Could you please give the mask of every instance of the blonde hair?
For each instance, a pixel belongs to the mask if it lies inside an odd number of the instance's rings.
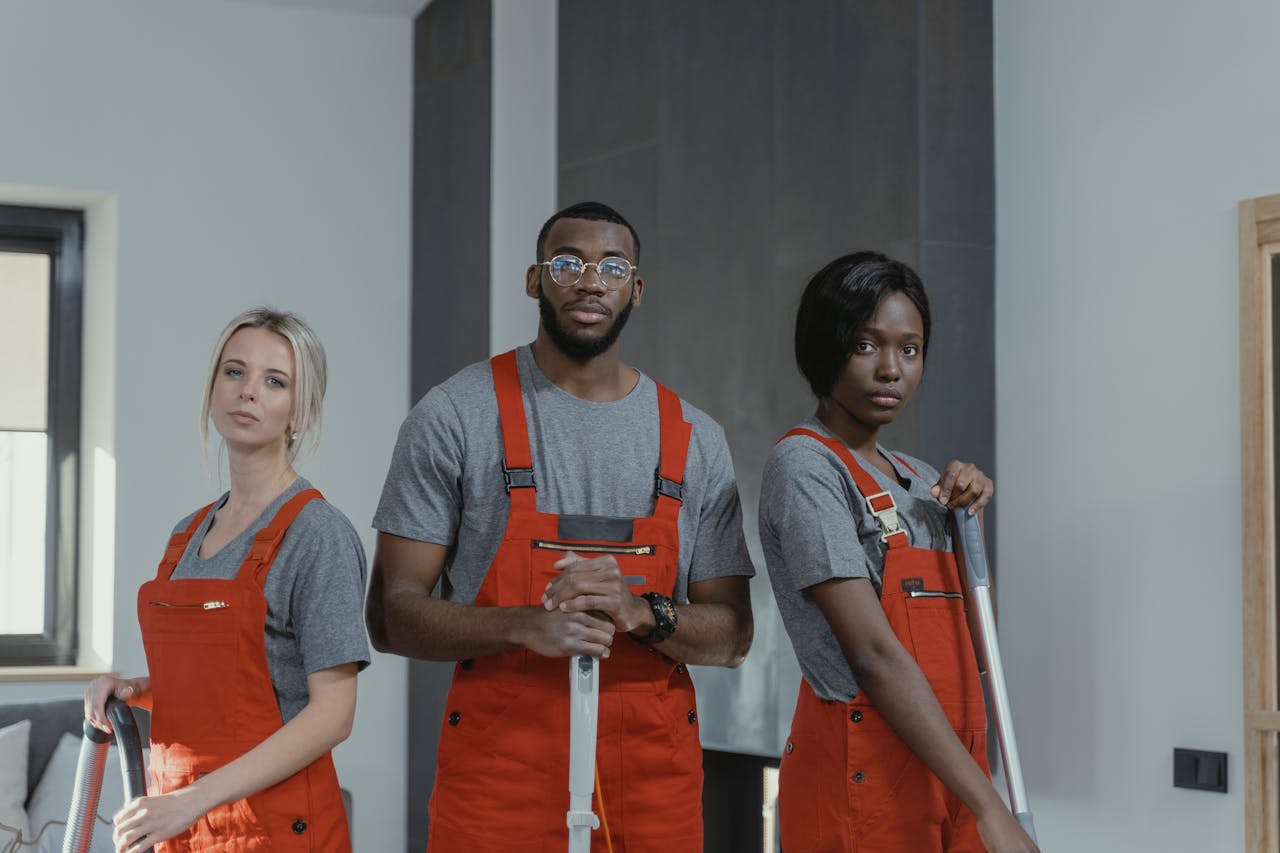
[[[287,458],[291,464],[296,458],[303,443],[308,442],[312,450],[318,444],[322,418],[322,404],[327,384],[327,368],[324,348],[314,330],[297,314],[258,307],[239,314],[226,325],[214,347],[205,384],[200,417],[201,446],[207,462],[211,395],[225,346],[234,333],[243,328],[262,328],[280,335],[288,342],[292,350],[295,364],[293,381],[294,405],[290,420],[290,434],[286,435]]]

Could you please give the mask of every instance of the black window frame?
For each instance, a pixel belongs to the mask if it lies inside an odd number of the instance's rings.
[[[84,261],[84,215],[82,210],[51,207],[0,205],[0,251],[43,253],[50,256],[47,432],[45,594],[44,630],[37,634],[0,634],[0,666],[70,665],[76,662],[78,638],[78,598],[80,467]]]

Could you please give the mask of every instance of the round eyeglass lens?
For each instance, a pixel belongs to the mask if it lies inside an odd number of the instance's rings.
[[[611,289],[615,289],[626,283],[632,272],[632,265],[624,258],[610,257],[599,261],[598,270],[602,281]]]
[[[566,287],[573,286],[579,281],[584,270],[584,263],[576,257],[569,255],[557,255],[550,260],[549,267],[552,278],[559,285]]]

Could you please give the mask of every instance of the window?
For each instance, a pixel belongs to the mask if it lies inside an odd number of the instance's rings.
[[[4,370],[0,407],[0,665],[73,664],[76,641],[76,574],[77,556],[83,265],[83,217],[80,211],[0,205],[0,361]]]

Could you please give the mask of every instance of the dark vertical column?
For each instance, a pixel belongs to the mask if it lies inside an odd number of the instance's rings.
[[[410,404],[417,401],[427,390],[467,364],[487,357],[489,345],[489,277],[492,6],[487,0],[434,0],[415,21],[413,222],[411,324]],[[428,829],[426,805],[434,775],[438,733],[451,671],[450,665],[415,661],[409,663],[408,850],[424,850]]]
[[[411,399],[416,402],[426,390],[465,365],[488,356],[489,316],[490,142],[491,124],[491,3],[468,0],[435,0],[416,18],[415,33]]]

